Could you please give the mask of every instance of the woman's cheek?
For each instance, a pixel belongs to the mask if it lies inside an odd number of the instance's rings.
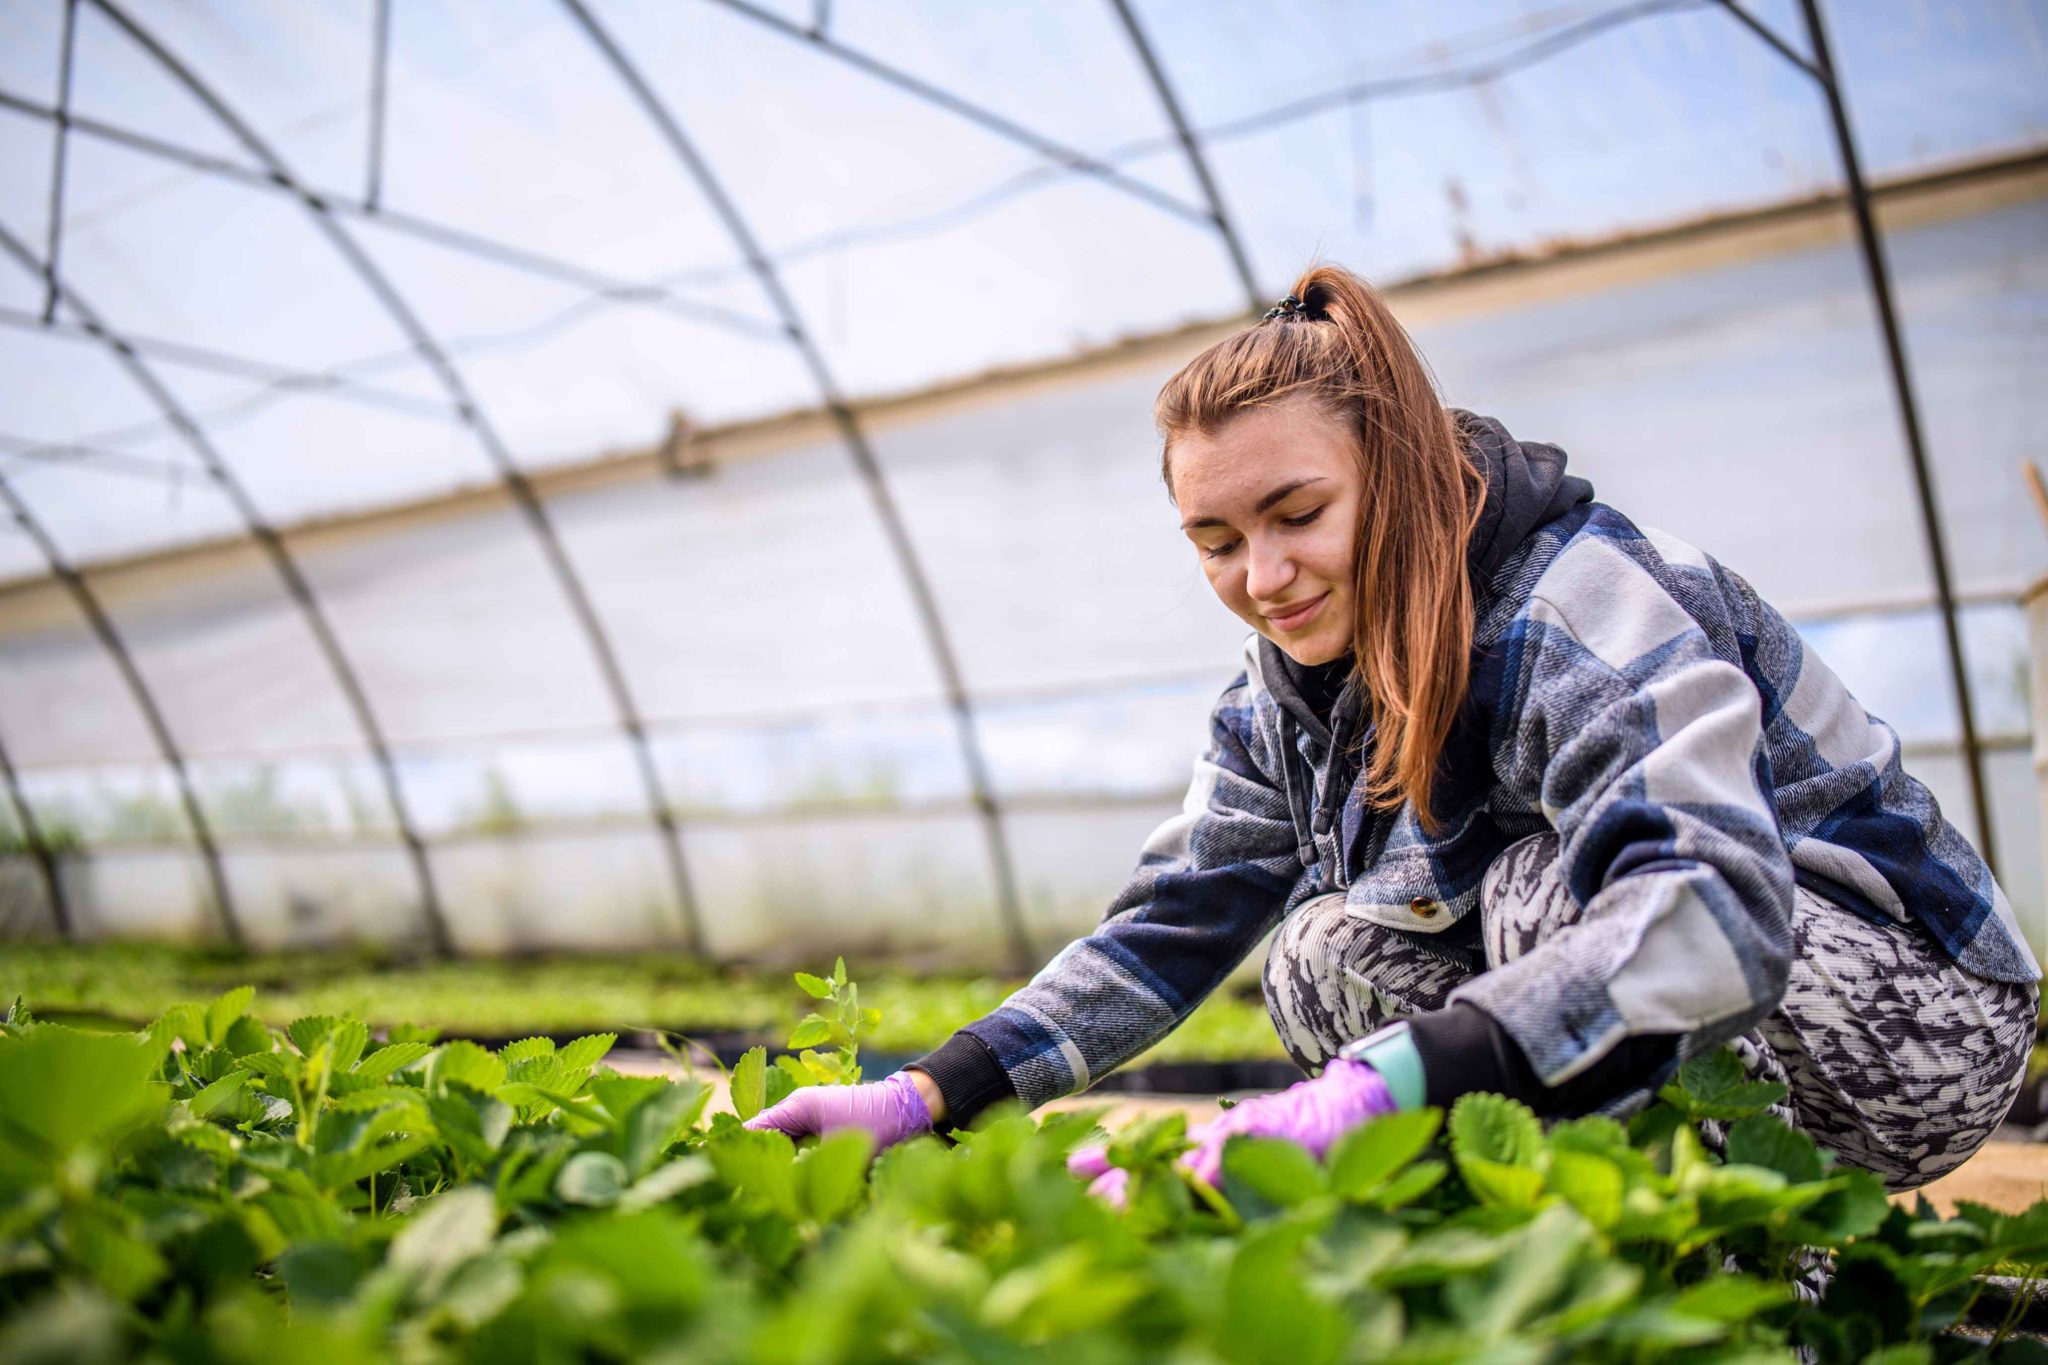
[[[1205,572],[1212,590],[1221,603],[1230,611],[1242,619],[1250,619],[1248,602],[1244,598],[1241,588],[1241,578],[1232,574],[1228,568],[1210,568],[1205,565]]]

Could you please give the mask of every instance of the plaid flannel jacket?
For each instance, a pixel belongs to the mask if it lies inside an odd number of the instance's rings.
[[[1097,930],[1066,947],[1006,1003],[963,1030],[983,1043],[1028,1107],[1080,1090],[1162,1038],[1226,978],[1282,917],[1311,896],[1341,890],[1349,913],[1404,933],[1445,934],[1473,915],[1484,870],[1511,841],[1550,828],[1559,834],[1566,886],[1588,912],[1582,930],[1463,983],[1450,998],[1475,1004],[1514,1038],[1545,1085],[1566,1082],[1633,1034],[1678,1034],[1681,1060],[1749,1030],[1779,1003],[1789,967],[1792,886],[1803,884],[1851,913],[1918,925],[1967,971],[2001,981],[2034,981],[2041,973],[1984,861],[1901,764],[1896,732],[1866,712],[1784,619],[1737,576],[1695,548],[1590,501],[1534,531],[1480,588],[1471,689],[1447,747],[1432,837],[1408,808],[1372,811],[1358,798],[1342,732],[1317,735],[1276,702],[1267,680],[1276,663],[1256,635],[1246,644],[1245,671],[1221,694],[1181,812],[1158,827]]]

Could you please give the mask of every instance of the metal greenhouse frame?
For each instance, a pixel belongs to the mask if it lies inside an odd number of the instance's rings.
[[[771,324],[649,284],[393,208],[384,199],[391,0],[375,3],[368,182],[359,197],[312,185],[222,94],[116,0],[67,0],[54,106],[0,89],[0,107],[48,124],[53,155],[48,241],[37,248],[0,228],[0,250],[46,290],[41,313],[0,308],[5,327],[87,339],[108,353],[223,492],[305,623],[372,757],[415,883],[420,927],[437,953],[460,952],[376,705],[306,573],[211,439],[206,425],[154,372],[152,360],[168,359],[257,380],[279,391],[324,391],[343,401],[400,406],[460,424],[488,458],[504,493],[518,509],[600,674],[616,724],[636,763],[647,820],[661,836],[677,942],[695,952],[706,942],[679,819],[651,749],[646,722],[607,626],[530,477],[522,471],[448,346],[351,232],[362,221],[581,291],[593,306],[651,309],[789,347],[800,360],[883,533],[939,679],[985,846],[1002,938],[1015,968],[1035,963],[1006,828],[978,718],[935,587],[857,409],[745,210],[627,48],[583,0],[559,0],[564,15],[601,57],[716,216],[774,318]],[[440,399],[400,394],[363,381],[131,333],[102,300],[87,301],[67,278],[63,250],[66,152],[73,138],[97,139],[152,159],[292,200],[436,377]],[[1170,126],[1202,202],[1189,202],[1092,155],[833,37],[823,7],[809,28],[746,0],[714,0],[732,13],[1043,159],[1046,174],[1092,178],[1161,214],[1211,231],[1251,315],[1268,301],[1172,77],[1130,0],[1107,0]],[[1912,474],[1944,635],[1979,846],[1994,860],[1991,809],[1965,661],[1950,559],[1881,234],[1818,3],[1800,0],[1811,61],[1736,0],[1713,0],[1725,14],[1809,78],[1825,102]],[[259,168],[72,110],[79,6],[90,5],[206,110]],[[131,653],[89,586],[12,483],[0,477],[0,497],[74,601],[145,716],[206,867],[222,935],[236,943],[243,936],[219,848],[177,742]],[[1611,10],[1463,71],[1316,92],[1268,114],[1275,119],[1433,84],[1475,83],[1561,51],[1615,25],[1688,5],[1652,0]],[[0,772],[63,935],[75,930],[53,853],[3,751]],[[155,463],[111,452],[0,437],[0,450],[19,459],[89,459],[157,478]]]

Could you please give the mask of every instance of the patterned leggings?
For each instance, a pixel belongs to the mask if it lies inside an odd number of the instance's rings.
[[[2039,987],[1983,980],[1960,969],[1930,940],[1909,927],[1869,922],[1799,887],[1791,919],[1795,953],[1784,1001],[1760,1025],[1731,1044],[1754,1079],[1784,1083],[1791,1094],[1774,1112],[1847,1163],[1872,1170],[1894,1191],[1916,1188],[1962,1164],[2002,1121],[2019,1090],[2036,1027]],[[1543,833],[1514,843],[1487,869],[1480,896],[1482,953],[1345,915],[1340,894],[1303,904],[1278,930],[1265,971],[1265,999],[1281,1040],[1298,1064],[1313,1072],[1343,1044],[1398,1018],[1443,1007],[1451,990],[1476,972],[1513,960],[1583,913],[1557,878],[1557,836]]]

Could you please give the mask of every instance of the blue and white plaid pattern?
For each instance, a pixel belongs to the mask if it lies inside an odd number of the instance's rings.
[[[1439,830],[1425,835],[1412,808],[1373,812],[1350,790],[1333,829],[1313,821],[1328,782],[1353,783],[1357,767],[1279,705],[1266,681],[1271,647],[1248,641],[1245,672],[1222,693],[1182,811],[1149,837],[1136,870],[1095,932],[1070,944],[996,1011],[967,1028],[988,1046],[1028,1106],[1076,1091],[1153,1044],[1186,1017],[1295,905],[1324,891],[1344,891],[1348,913],[1414,934],[1444,934],[1472,914],[1486,867],[1515,839],[1554,828],[1569,892],[1587,908],[1582,923],[1457,989],[1511,1033],[1546,1084],[1563,1083],[1630,1034],[1681,1034],[1680,1057],[1711,1048],[1756,1026],[1782,997],[1791,959],[1790,907],[1795,883],[1858,915],[1917,924],[1966,971],[1995,981],[2033,981],[2041,974],[1990,871],[1921,784],[1902,770],[1896,732],[1868,715],[1783,618],[1738,577],[1695,548],[1590,502],[1533,532],[1480,593],[1472,687],[1450,739],[1435,802]]]

